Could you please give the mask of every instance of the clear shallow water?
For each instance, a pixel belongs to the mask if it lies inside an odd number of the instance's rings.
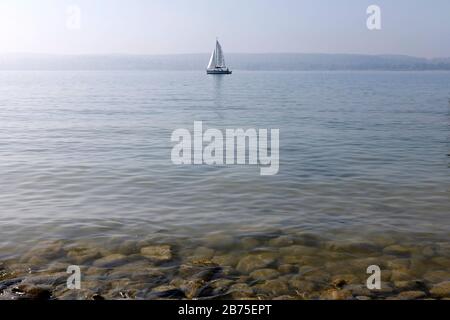
[[[147,72],[125,71],[83,72],[31,72],[0,72],[0,258],[18,257],[39,240],[55,239],[73,243],[84,241],[103,243],[112,239],[155,239],[159,242],[202,241],[216,231],[238,237],[253,235],[307,232],[331,240],[366,241],[370,235],[395,235],[410,242],[448,243],[450,231],[450,215],[448,159],[450,72],[238,72],[229,77],[208,77],[201,72]],[[263,177],[256,166],[213,167],[209,166],[174,166],[170,159],[172,131],[178,128],[192,129],[195,120],[203,120],[205,126],[216,128],[280,128],[280,172],[277,176]]]
[[[230,77],[207,77],[201,72],[120,72],[0,72],[0,173],[1,241],[39,237],[41,233],[70,238],[98,234],[127,234],[135,228],[143,233],[162,228],[196,228],[212,230],[217,227],[256,226],[296,226],[321,232],[335,228],[346,227],[379,231],[394,230],[413,232],[448,233],[449,227],[448,123],[449,119],[450,73],[330,72],[238,72]],[[279,128],[281,133],[281,166],[278,176],[261,177],[257,167],[177,167],[170,162],[171,132],[179,127],[193,130],[193,120],[203,120],[207,126],[218,128]]]

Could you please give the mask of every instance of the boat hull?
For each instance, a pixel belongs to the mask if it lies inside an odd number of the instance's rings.
[[[227,75],[228,74],[232,74],[232,71],[230,70],[223,70],[220,69],[216,70],[206,70],[207,74],[223,74]]]

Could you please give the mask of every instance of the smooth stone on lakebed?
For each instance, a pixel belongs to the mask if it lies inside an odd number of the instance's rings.
[[[450,258],[448,257],[434,257],[432,260],[432,262],[443,267],[447,269],[450,269]]]
[[[386,264],[388,268],[393,269],[407,269],[410,267],[411,263],[412,262],[408,259],[403,258],[401,259],[397,259],[389,260]]]
[[[422,281],[418,280],[409,280],[405,281],[395,281],[394,284],[395,287],[400,290],[413,291],[417,291],[421,289],[424,289],[426,286]]]
[[[178,299],[185,298],[185,293],[180,289],[172,285],[162,285],[152,289],[148,298],[152,299],[157,298],[161,298]]]
[[[251,254],[244,257],[238,263],[236,268],[239,272],[244,273],[249,273],[253,271],[258,269],[262,269],[268,267],[276,261],[277,254],[270,252],[265,253]]]
[[[44,285],[48,285],[55,286],[66,282],[68,275],[66,272],[56,272],[58,273],[44,274],[37,274],[28,276],[24,279],[22,283],[25,284]]]
[[[364,273],[365,274],[368,267],[372,265],[377,265],[381,268],[383,269],[385,263],[385,259],[382,257],[369,257],[365,258],[359,258],[346,261],[343,261],[344,265],[347,264],[347,267],[344,267],[344,269],[352,268],[356,268],[359,271]]]
[[[289,289],[288,284],[284,281],[277,279],[273,279],[275,280],[268,280],[261,284],[259,284],[252,287],[259,293],[265,294],[271,296],[271,297],[276,296],[284,295],[289,293]]]
[[[199,247],[195,249],[192,255],[193,256],[188,257],[188,260],[201,260],[205,259],[206,260],[210,259],[214,256],[215,252],[215,250],[210,248],[204,247]]]
[[[344,289],[349,291],[355,296],[370,296],[376,293],[370,290],[369,290],[365,284],[356,284],[354,285],[348,285],[344,286]]]
[[[50,263],[49,263],[45,270],[46,272],[53,273],[66,272],[67,270],[68,264],[60,261],[55,261]]]
[[[137,253],[138,249],[138,245],[137,241],[133,240],[126,240],[121,243],[118,246],[116,251],[121,254],[128,255],[134,254]]]
[[[211,260],[212,262],[217,264],[223,267],[235,267],[238,263],[241,258],[241,256],[235,253],[229,253],[225,254],[215,255]]]
[[[144,268],[132,271],[125,270],[119,269],[114,268],[112,272],[108,273],[107,276],[108,280],[112,281],[116,281],[122,279],[129,279],[133,281],[137,281],[143,283],[153,283],[151,284],[159,283],[167,278],[165,277],[163,272],[157,269],[153,268]]]
[[[273,239],[269,240],[268,245],[269,243],[269,246],[279,247],[283,247],[290,246],[294,244],[294,240],[289,236],[284,235]]]
[[[184,265],[184,264],[179,267],[178,271],[178,275],[182,278],[197,279],[208,281],[220,274],[222,270],[222,268],[216,265]]]
[[[321,262],[322,261],[321,257],[296,254],[297,255],[285,255],[281,256],[280,261],[283,264],[288,264],[300,266],[305,265],[314,264],[312,265],[317,264]]]
[[[426,245],[422,250],[423,257],[424,256],[429,258],[432,257],[437,256],[439,251],[439,246],[435,244],[431,245]]]
[[[298,277],[299,276],[294,276],[289,282],[290,286],[299,294],[311,293],[318,289],[318,285],[311,281],[304,280]]]
[[[330,276],[328,273],[318,270],[304,275],[304,279],[310,281],[317,283],[324,284],[330,281]]]
[[[206,295],[206,291],[211,291],[213,290],[211,288],[207,286],[207,284],[204,280],[198,279],[194,279],[192,280],[186,280],[176,281],[177,285],[184,293],[187,298],[190,299],[197,297]]]
[[[444,281],[433,286],[430,290],[430,292],[433,297],[440,298],[446,298],[450,297],[450,281]]]
[[[234,284],[235,282],[234,280],[223,278],[215,280],[214,280],[209,283],[209,285],[213,288],[220,288],[227,287],[227,288]]]
[[[98,258],[102,256],[101,255],[100,251],[94,248],[73,248],[72,250],[71,248],[67,254],[68,259],[69,258],[77,264],[79,265]]]
[[[331,289],[327,290],[321,294],[320,298],[324,300],[348,300],[353,299],[353,296],[351,291],[346,289]]]
[[[281,295],[283,296],[279,296],[272,299],[275,300],[280,300],[284,301],[291,300],[297,300],[300,298],[298,297],[297,297],[289,295]]]
[[[258,239],[250,237],[247,237],[240,240],[240,243],[243,248],[247,250],[251,249],[255,249],[256,248],[260,245],[260,241]]]
[[[378,251],[382,248],[369,242],[365,242],[343,241],[333,241],[325,244],[325,246],[328,250],[340,252],[346,252],[354,254],[355,253],[370,253]]]
[[[48,264],[49,262],[48,260],[40,256],[34,256],[28,259],[28,263],[34,266],[39,268]]]
[[[167,261],[172,259],[172,255],[171,246],[169,245],[152,245],[154,246],[149,246],[141,248],[140,252],[142,256],[143,256],[150,259],[158,261]]]
[[[163,274],[161,270],[150,264],[149,264],[147,260],[139,260],[141,261],[136,261],[127,263],[114,268],[113,272],[119,272],[131,274],[135,272],[144,272],[148,274],[149,276],[158,275],[158,276]]]
[[[424,274],[423,278],[427,281],[431,282],[432,283],[438,283],[449,280],[450,278],[450,272],[448,271],[438,270],[436,271],[428,271],[428,272]]]
[[[349,284],[357,284],[361,283],[361,280],[356,276],[352,274],[343,274],[341,275],[336,275],[332,277],[331,281],[333,286],[337,288],[341,288]]]
[[[117,266],[123,264],[127,262],[127,258],[125,255],[119,254],[112,254],[105,257],[98,259],[93,262],[93,265],[97,267],[108,268]]]
[[[376,289],[372,291],[374,291],[383,294],[392,294],[390,293],[394,292],[394,288],[391,282],[386,282],[382,281],[381,284],[381,289],[377,290]]]
[[[63,253],[63,241],[42,241],[32,248],[25,254],[21,257],[21,261],[27,261],[34,257],[39,257],[45,259],[52,259],[61,256]]]
[[[367,284],[361,285],[348,285],[343,288],[350,290],[353,294],[358,296],[361,295],[365,296],[380,295],[386,295],[391,294],[394,292],[394,288],[392,286],[389,282],[383,282],[382,280],[381,285],[381,289],[375,289],[369,290],[366,285]]]
[[[231,285],[228,292],[233,299],[253,298],[255,294],[254,291],[248,284],[244,283],[237,283],[232,285]]]
[[[398,241],[393,237],[387,234],[379,234],[377,235],[373,235],[369,237],[370,241],[371,242],[382,247],[386,247],[397,243]]]
[[[404,291],[397,295],[398,298],[408,300],[413,300],[423,298],[426,296],[426,293],[422,291]]]
[[[301,232],[295,234],[295,242],[304,245],[309,246],[313,246],[317,247],[323,240],[318,236],[314,234],[307,232]]]
[[[401,269],[399,270],[392,270],[391,277],[391,281],[403,281],[412,280],[416,278],[412,271],[408,269]]]
[[[413,250],[413,248],[400,245],[396,244],[392,245],[391,245],[384,248],[383,251],[386,254],[388,254],[400,256],[407,256],[411,254]]]
[[[292,264],[282,264],[278,266],[278,271],[284,274],[290,274],[298,272],[298,267]]]
[[[256,280],[268,280],[276,278],[281,274],[276,270],[274,269],[265,268],[267,269],[260,269],[256,270],[251,273],[250,274],[251,277]]]
[[[291,245],[293,246],[284,247],[280,249],[280,253],[283,255],[292,256],[296,256],[313,255],[317,254],[319,251],[319,249],[315,247],[311,247],[302,245]]]
[[[214,233],[207,235],[204,240],[205,245],[208,247],[216,249],[221,249],[230,247],[235,245],[236,243],[236,239],[231,236],[226,234],[220,233]]]

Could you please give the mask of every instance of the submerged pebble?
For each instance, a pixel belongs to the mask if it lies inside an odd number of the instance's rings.
[[[444,281],[433,286],[430,290],[430,292],[433,297],[440,298],[449,298],[450,296],[450,281]]]
[[[289,293],[289,288],[287,283],[288,282],[277,279],[273,280],[269,280],[265,281],[261,284],[256,285],[253,287],[256,291],[256,292],[271,296],[277,296],[284,295]]]
[[[112,254],[105,257],[95,260],[93,263],[94,266],[104,268],[110,268],[118,266],[125,263],[127,261],[127,257],[125,255],[119,254]]]
[[[265,268],[267,269],[260,269],[253,271],[250,275],[253,279],[262,280],[266,280],[273,279],[279,277],[280,273],[277,270],[273,269]]]
[[[141,248],[140,252],[142,256],[143,256],[152,260],[161,261],[167,261],[172,259],[172,253],[171,246],[167,245],[152,245],[154,246],[149,246]]]
[[[276,254],[269,252],[266,253],[252,254],[244,257],[240,260],[236,268],[239,272],[248,274],[253,271],[259,269],[265,268],[273,264],[276,260]]]
[[[321,294],[320,298],[326,300],[348,300],[353,299],[353,296],[351,291],[346,289],[331,289],[327,290]]]
[[[401,299],[409,300],[413,300],[423,298],[426,296],[426,293],[422,291],[402,291],[397,297]]]
[[[383,252],[387,254],[395,255],[400,256],[407,256],[411,254],[411,248],[409,247],[404,246],[396,244],[392,245],[391,245],[384,248]]]

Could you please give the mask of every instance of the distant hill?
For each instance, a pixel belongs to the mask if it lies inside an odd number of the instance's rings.
[[[233,70],[450,70],[450,58],[430,59],[399,55],[371,55],[349,54],[298,54],[294,53],[278,54],[231,54],[226,55],[227,63]],[[0,70],[204,70],[208,61],[210,54],[153,55],[57,55],[35,54],[1,54],[0,59]]]

